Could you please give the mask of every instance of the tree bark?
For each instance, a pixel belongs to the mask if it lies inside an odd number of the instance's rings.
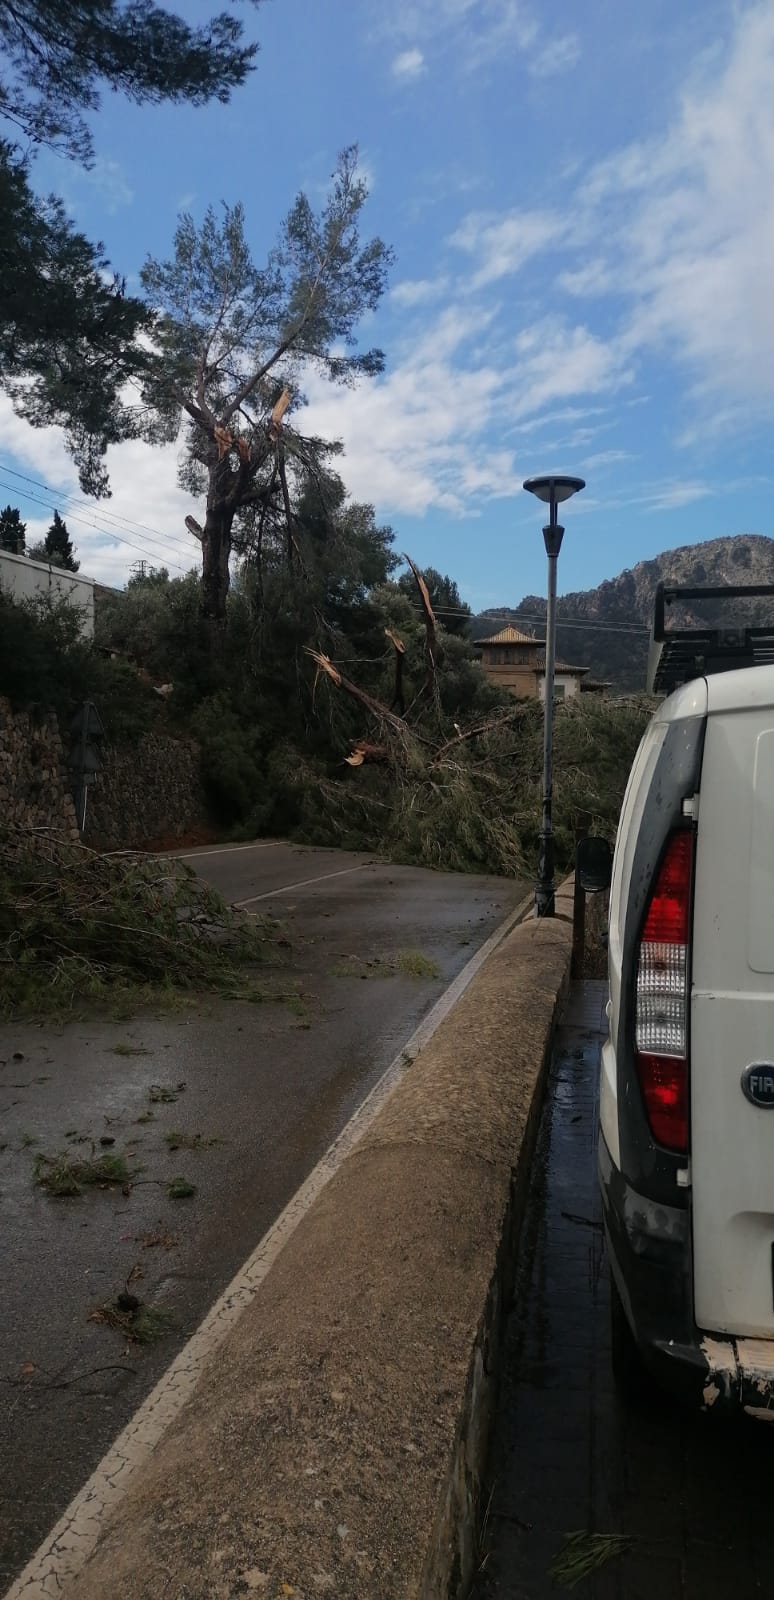
[[[202,539],[202,575],[201,608],[203,616],[210,622],[222,623],[225,618],[227,597],[230,583],[229,562],[234,511],[224,498],[209,495]]]

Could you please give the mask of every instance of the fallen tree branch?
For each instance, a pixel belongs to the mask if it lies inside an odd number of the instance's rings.
[[[333,683],[366,709],[372,716],[382,721],[403,741],[411,732],[402,718],[398,717],[385,705],[367,693],[343,674],[326,655],[308,646],[305,652],[316,664],[319,672],[323,672]]]
[[[428,665],[426,689],[434,694],[436,686],[436,669],[443,663],[443,651],[438,641],[436,620],[426,583],[420,571],[412,559],[404,552],[404,557],[412,572],[418,588],[425,620],[426,637],[425,652]]]

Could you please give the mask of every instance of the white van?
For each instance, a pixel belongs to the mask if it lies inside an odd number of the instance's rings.
[[[609,926],[609,1031],[601,1063],[599,1174],[611,1275],[614,1372],[625,1390],[638,1389],[644,1370],[707,1407],[741,1406],[754,1415],[774,1420],[774,664],[697,676],[672,693],[654,716],[636,756],[622,808],[612,874]]]

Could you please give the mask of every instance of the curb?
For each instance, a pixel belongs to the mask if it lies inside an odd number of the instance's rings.
[[[555,921],[514,926],[529,896],[446,993],[442,1018],[430,1016],[367,1102],[354,1139],[333,1146],[309,1208],[290,1219],[290,1231],[257,1264],[257,1277],[247,1298],[231,1297],[228,1331],[188,1385],[186,1403],[135,1468],[128,1490],[120,1496],[121,1453],[114,1459],[111,1515],[85,1490],[81,1500],[81,1541],[67,1572],[54,1570],[69,1530],[59,1526],[10,1593],[31,1600],[61,1592],[78,1600],[101,1600],[111,1591],[128,1600],[154,1600],[160,1591],[191,1600],[228,1600],[255,1590],[303,1599],[328,1589],[341,1600],[430,1600],[463,1595],[475,1566],[475,1532],[500,1353],[503,1311],[513,1284],[515,1253],[557,1005],[568,980],[571,930],[563,904]]]

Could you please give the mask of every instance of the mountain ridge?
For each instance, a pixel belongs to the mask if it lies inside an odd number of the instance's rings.
[[[557,601],[557,645],[559,656],[575,664],[588,666],[593,677],[610,682],[614,690],[632,690],[644,687],[655,592],[658,582],[711,586],[774,584],[774,538],[744,533],[677,547],[642,561],[592,589],[562,594]],[[500,626],[526,618],[545,618],[545,596],[527,595],[514,607],[501,606],[482,611],[473,619],[473,638],[482,637],[491,629],[492,618],[501,619]],[[771,619],[774,600],[742,603],[747,618]],[[708,621],[719,615],[719,607],[703,607],[700,616]],[[614,632],[616,623],[625,631]],[[737,604],[735,616],[741,615]]]

